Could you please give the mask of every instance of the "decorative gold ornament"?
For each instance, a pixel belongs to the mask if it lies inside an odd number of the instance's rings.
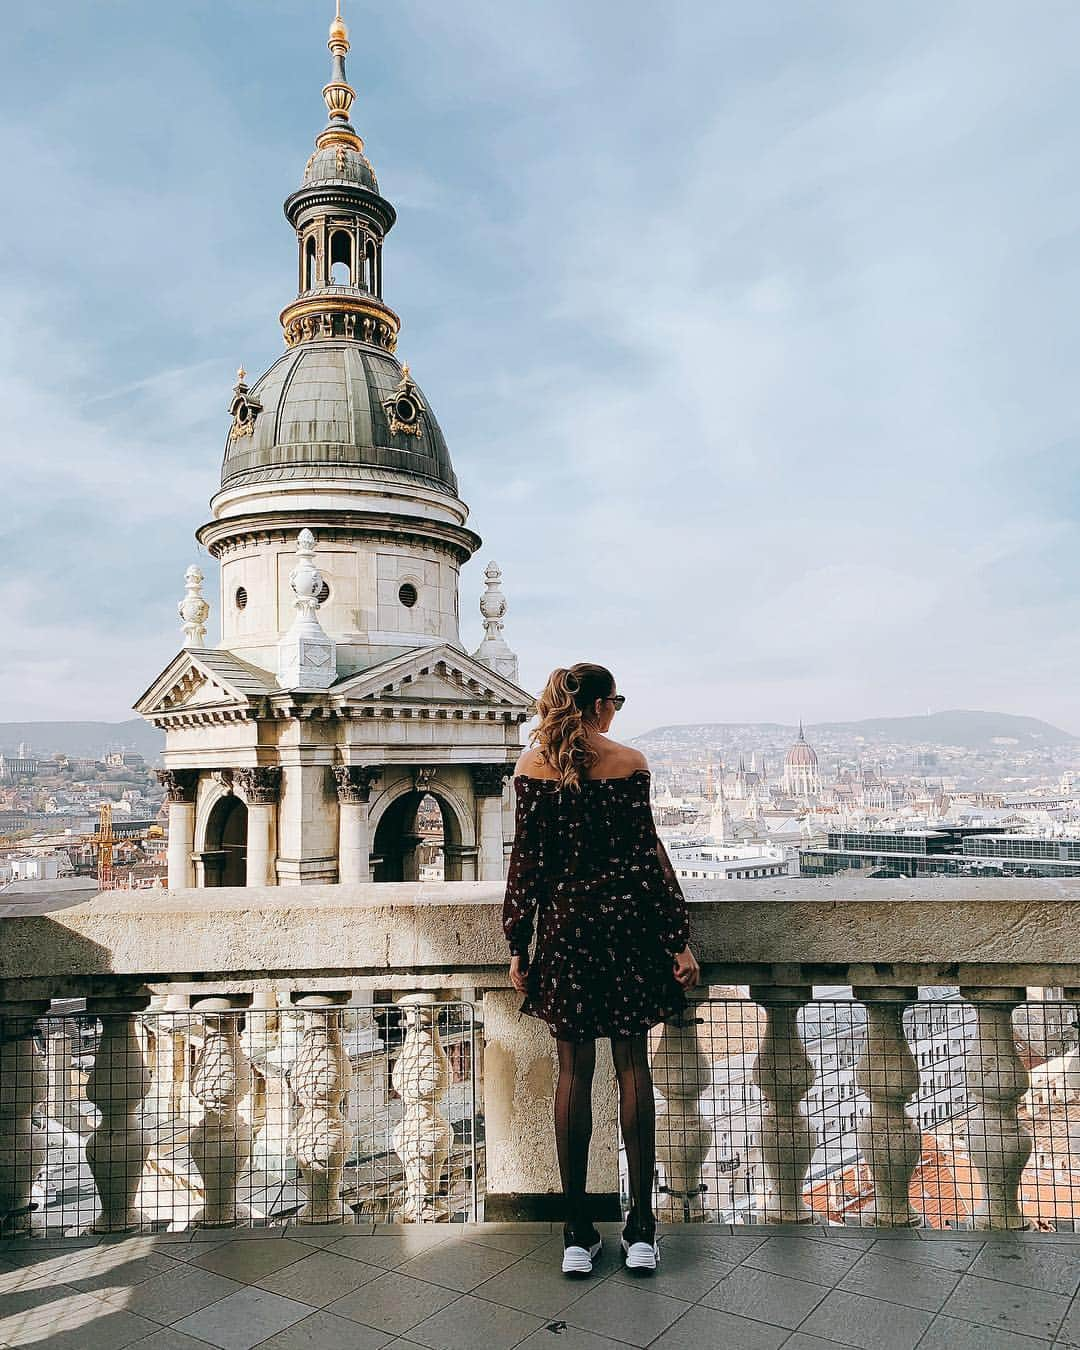
[[[382,403],[388,422],[388,429],[391,434],[400,433],[420,438],[423,430],[423,415],[425,408],[416,386],[411,377],[408,365],[402,367],[402,377],[394,390]]]

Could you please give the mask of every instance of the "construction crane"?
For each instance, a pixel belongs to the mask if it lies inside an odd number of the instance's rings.
[[[103,803],[100,807],[98,833],[92,838],[97,847],[97,869],[99,890],[103,891],[114,888],[113,871],[113,852],[114,838],[112,822],[112,803]]]

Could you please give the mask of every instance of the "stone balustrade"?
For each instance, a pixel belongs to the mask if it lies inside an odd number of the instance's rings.
[[[392,1075],[403,1109],[393,1140],[405,1181],[404,1218],[443,1219],[435,1185],[449,1146],[449,1127],[439,1105],[448,1074],[433,1004],[466,988],[482,994],[487,1173],[486,1217],[550,1217],[558,1213],[558,1176],[550,1120],[555,1065],[545,1028],[518,1015],[499,924],[502,885],[482,882],[249,888],[103,894],[69,908],[0,919],[0,1214],[10,1230],[29,1227],[29,1188],[42,1154],[34,1121],[63,1067],[47,1070],[32,1030],[53,997],[85,997],[104,1028],[85,1094],[96,1109],[96,1124],[79,1118],[99,1197],[96,1231],[120,1232],[140,1222],[135,1193],[148,1150],[143,1108],[152,1087],[177,1102],[185,1092],[195,1117],[190,1153],[204,1181],[200,1223],[226,1227],[244,1219],[236,1185],[252,1154],[252,1125],[237,1109],[251,1087],[252,1026],[240,1037],[235,1011],[250,1006],[269,1016],[299,1018],[299,1047],[289,1073],[294,1113],[289,1141],[304,1198],[301,1222],[343,1221],[342,1168],[349,1147],[349,1059],[342,1046],[342,1013],[354,990],[395,991],[407,1034]],[[855,1079],[868,1104],[857,1141],[874,1192],[859,1221],[894,1226],[921,1222],[909,1197],[921,1139],[906,1110],[919,1081],[902,1020],[921,986],[955,986],[974,1013],[967,1059],[966,1149],[980,1185],[973,1216],[976,1227],[1026,1227],[1018,1182],[1033,1145],[1023,1104],[1029,1076],[1015,1044],[1011,1014],[1033,988],[1062,987],[1070,999],[1080,991],[1080,882],[973,880],[847,882],[834,880],[745,885],[688,884],[694,938],[707,984],[744,986],[764,1016],[751,1078],[760,1099],[758,1219],[782,1223],[807,1220],[806,1179],[817,1140],[806,1107],[816,1070],[801,1037],[799,1014],[820,986],[848,985],[866,1009],[866,1036]],[[700,1098],[710,1078],[692,1007],[686,1017],[665,1027],[652,1044],[661,1122],[658,1152],[667,1220],[700,1217],[701,1170],[713,1129]],[[594,1099],[595,1142],[589,1180],[600,1212],[613,1214],[618,1203],[616,1112],[610,1075],[598,1071]],[[145,1008],[178,1000],[186,1007],[200,1047],[189,1084],[179,1085],[169,1035],[151,1048],[153,1075],[136,1024]]]

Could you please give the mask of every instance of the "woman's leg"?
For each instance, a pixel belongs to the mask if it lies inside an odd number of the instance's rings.
[[[613,1059],[618,1081],[621,1127],[627,1158],[632,1205],[631,1220],[650,1241],[656,1227],[652,1206],[652,1192],[655,1169],[655,1103],[647,1049],[647,1039],[645,1034],[629,1038],[612,1040]]]
[[[595,1041],[575,1042],[558,1039],[559,1073],[554,1105],[557,1152],[566,1206],[566,1223],[575,1235],[583,1236],[592,1228],[586,1200],[586,1186],[589,1148],[592,1131],[592,1083],[595,1064]]]

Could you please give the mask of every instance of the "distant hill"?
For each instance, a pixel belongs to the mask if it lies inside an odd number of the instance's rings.
[[[164,747],[164,733],[140,718],[119,722],[90,721],[80,722],[43,721],[0,723],[0,751],[11,753],[22,743],[28,743],[34,753],[40,755],[62,752],[81,757],[101,758],[107,751],[120,749],[137,751],[151,764],[158,760]]]
[[[1079,737],[1036,718],[984,711],[952,710],[918,716],[867,719],[858,721],[812,724],[805,727],[807,739],[812,742],[816,737],[830,742],[845,739],[912,745],[946,745],[979,750],[1071,745],[1080,741]],[[670,725],[656,728],[633,739],[638,746],[684,744],[688,747],[721,738],[776,737],[782,733],[797,736],[797,727],[771,723],[740,724],[732,723]]]

